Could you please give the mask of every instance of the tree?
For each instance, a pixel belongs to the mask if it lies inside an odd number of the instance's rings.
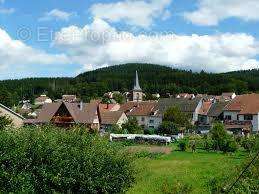
[[[8,90],[4,87],[0,87],[0,103],[1,103],[8,107],[12,107],[13,103],[12,105],[12,100],[10,92],[8,92]]]
[[[110,98],[106,96],[105,95],[102,99],[102,103],[107,105],[107,109],[108,107],[110,106],[108,105],[112,103]]]
[[[222,150],[222,149],[224,145],[224,143],[227,137],[227,133],[225,129],[223,124],[221,123],[215,123],[211,130],[210,131],[211,137],[213,141],[214,145],[214,149],[217,150]]]
[[[188,142],[189,143],[187,138],[182,138],[184,139],[180,139],[178,143],[178,148],[179,146],[180,151],[186,151],[188,146]]]
[[[121,127],[115,124],[111,126],[106,129],[106,132],[117,134],[123,134],[123,131]]]
[[[163,121],[159,127],[157,133],[163,135],[177,135],[180,131],[178,127],[172,122],[168,121]]]
[[[189,119],[187,115],[180,110],[177,106],[172,106],[174,107],[171,107],[165,112],[163,120],[166,121],[173,122],[177,127],[182,128],[186,128],[191,126],[190,120]]]
[[[124,96],[120,93],[114,93],[113,96],[113,98],[117,103],[122,104],[126,101],[125,100]]]
[[[132,134],[143,134],[143,130],[141,126],[138,125],[138,122],[136,118],[134,117],[130,117],[126,123],[122,125],[122,129],[125,131],[127,131],[127,133]]]
[[[12,123],[12,121],[9,117],[5,116],[0,116],[0,130],[1,130],[7,127],[8,125],[9,127]]]
[[[226,152],[234,152],[238,149],[237,144],[234,138],[230,135],[228,135],[226,130],[225,129],[223,124],[221,123],[215,123],[213,127],[210,131],[211,138],[213,141],[213,149],[216,150]]]
[[[85,128],[76,128],[72,130],[61,130],[52,126],[47,126],[40,128],[36,128],[30,127],[20,130],[0,131],[0,151],[1,155],[0,160],[0,193],[93,193],[123,193],[134,183],[135,177],[135,172],[133,164],[133,159],[129,153],[120,151],[121,148],[117,145],[111,144],[105,139],[95,135],[91,135],[86,132]]]

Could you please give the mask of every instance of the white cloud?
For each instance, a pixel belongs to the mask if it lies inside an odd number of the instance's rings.
[[[160,17],[164,19],[168,19],[170,15],[169,9],[168,11],[167,8],[170,4],[172,0],[124,0],[126,1],[121,1],[114,3],[98,3],[93,5],[90,9],[90,11],[94,17],[100,18],[106,20],[110,22],[124,22],[128,24],[145,28],[150,27],[153,23],[154,19],[156,19]]]
[[[49,12],[46,12],[43,17],[39,18],[39,21],[49,21],[54,20],[59,21],[57,20],[64,21],[69,21],[70,18],[76,15],[75,13],[66,12],[58,9],[54,9]]]
[[[13,14],[15,11],[15,9],[13,8],[0,8],[0,14],[8,14],[6,15],[10,14]]]
[[[71,26],[63,29],[56,34],[53,45],[61,49],[76,63],[83,65],[85,69],[95,69],[103,66],[133,62],[153,63],[171,66],[183,69],[191,69],[195,71],[205,70],[212,72],[223,72],[243,69],[258,68],[259,62],[257,59],[259,52],[259,45],[257,40],[252,36],[242,33],[232,34],[228,33],[222,34],[201,36],[196,34],[188,36],[173,34],[153,36],[141,35],[136,36],[127,32],[119,32],[104,21],[100,19],[95,19],[93,23],[82,28]]]
[[[8,76],[12,74],[15,78],[15,74],[19,73],[24,70],[31,73],[32,69],[29,68],[33,65],[36,69],[40,65],[46,65],[46,69],[50,65],[69,64],[70,62],[69,58],[63,54],[49,54],[43,51],[39,50],[33,48],[28,46],[22,42],[18,40],[13,40],[7,33],[7,32],[0,28],[0,78]]]
[[[259,1],[257,0],[199,0],[198,7],[198,9],[192,12],[188,12],[184,13],[184,17],[189,21],[190,21],[195,24],[200,25],[204,25],[211,26],[216,25],[221,21],[228,18],[235,17],[233,18],[238,18],[245,21],[259,21]]]

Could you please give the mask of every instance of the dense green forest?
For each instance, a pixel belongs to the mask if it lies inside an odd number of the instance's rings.
[[[133,88],[133,83],[136,69],[138,70],[141,87],[147,93],[159,93],[163,95],[169,93],[173,94],[182,92],[195,93],[220,94],[223,92],[227,92],[234,91],[239,94],[250,92],[259,92],[259,70],[255,70],[239,71],[219,74],[207,73],[203,71],[199,72],[186,71],[158,65],[148,64],[126,64],[103,68],[81,74],[74,78],[33,78],[17,80],[8,80],[0,81],[0,102],[8,106],[11,106],[18,103],[21,99],[28,99],[32,100],[37,96],[43,93],[54,99],[59,98],[64,94],[75,94],[85,101],[89,101],[92,97],[99,97],[108,91],[119,91],[123,92],[128,91]]]

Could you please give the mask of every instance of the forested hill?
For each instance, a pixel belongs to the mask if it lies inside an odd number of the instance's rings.
[[[36,78],[17,80],[8,80],[0,82],[0,102],[9,105],[17,104],[17,102],[23,98],[31,99],[32,100],[37,96],[45,92],[52,98],[60,98],[62,94],[76,94],[84,100],[86,101],[93,97],[98,97],[102,96],[104,92],[117,90],[123,92],[132,89],[136,69],[138,70],[141,87],[147,93],[155,93],[157,92],[161,94],[172,93],[172,94],[181,92],[198,93],[219,94],[223,92],[227,92],[234,91],[238,93],[253,92],[259,92],[259,70],[240,71],[227,73],[217,74],[207,73],[203,72],[197,73],[190,71],[177,70],[172,68],[158,65],[146,64],[125,64],[104,68],[81,74],[74,78]]]
[[[89,82],[104,83],[108,84],[109,89],[112,90],[126,91],[132,88],[134,78],[136,69],[139,73],[140,83],[142,87],[146,92],[153,93],[157,92],[162,93],[177,93],[181,92],[198,93],[220,94],[227,91],[236,91],[237,93],[252,92],[259,91],[259,70],[253,70],[232,72],[219,74],[215,74],[202,72],[197,73],[190,71],[179,70],[168,67],[149,64],[127,64],[125,65],[120,65],[104,68],[89,72],[84,73],[76,77],[77,82]]]

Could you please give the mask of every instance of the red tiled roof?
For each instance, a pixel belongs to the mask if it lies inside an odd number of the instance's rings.
[[[126,113],[126,115],[131,116],[148,116],[152,114],[152,112],[156,111],[157,109],[157,102],[153,101],[149,101],[147,102],[128,102],[124,104],[122,104],[120,110]]]
[[[246,95],[242,95],[238,96],[227,105],[224,110],[229,111],[239,111],[239,114],[258,114],[259,110],[259,94],[244,94]]]
[[[202,106],[199,111],[199,114],[203,115],[207,115],[209,111],[212,104],[212,102],[210,101],[206,101],[202,103]]]
[[[114,107],[118,105],[119,104],[108,104],[108,107],[107,104],[99,104],[99,111],[102,112],[107,111],[111,111]]]

